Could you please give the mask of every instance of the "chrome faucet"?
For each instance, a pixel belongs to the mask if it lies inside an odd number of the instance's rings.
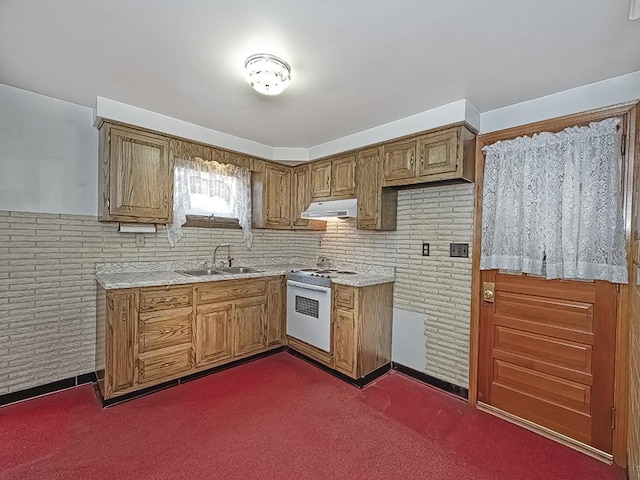
[[[212,269],[216,269],[216,260],[217,250],[222,247],[226,247],[228,252],[227,260],[229,268],[230,266],[231,268],[233,259],[230,254],[230,244],[228,243],[224,243],[226,244],[221,244],[215,247],[214,251],[213,252],[213,260]]]

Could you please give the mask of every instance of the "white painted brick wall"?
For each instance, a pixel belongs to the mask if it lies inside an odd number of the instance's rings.
[[[177,259],[211,261],[212,248],[221,243],[230,242],[232,256],[240,263],[271,257],[296,256],[316,257],[320,234],[268,231],[255,231],[253,249],[245,250],[240,230],[188,228],[186,237],[173,249],[169,247],[164,227],[156,234],[145,234],[145,246],[135,247],[135,235],[117,233],[117,224],[101,223],[94,217],[0,211],[0,395],[93,371],[95,340],[95,263]]]
[[[471,284],[471,249],[469,258],[449,258],[449,242],[472,243],[473,229],[474,188],[472,183],[405,190],[400,190],[398,198],[398,223],[396,232],[372,232],[357,230],[353,220],[328,222],[327,232],[322,237],[322,254],[333,260],[377,265],[396,266],[396,275],[394,307],[426,315],[425,328],[426,355],[424,373],[466,387],[468,386],[468,362]],[[430,243],[430,257],[421,256],[423,241]]]

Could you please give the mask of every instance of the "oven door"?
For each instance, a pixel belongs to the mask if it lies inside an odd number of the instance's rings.
[[[287,280],[287,335],[312,345],[326,352],[330,351],[331,288]]]

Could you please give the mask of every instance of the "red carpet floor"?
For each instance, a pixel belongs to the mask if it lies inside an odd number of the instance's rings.
[[[0,480],[12,479],[298,479],[456,479],[499,480],[560,479],[603,480],[626,478],[624,472],[469,407],[464,402],[396,373],[385,376],[361,391],[288,354],[282,353],[103,410],[89,385],[0,409]]]

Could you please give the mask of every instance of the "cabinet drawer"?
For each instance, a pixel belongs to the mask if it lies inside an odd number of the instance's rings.
[[[140,292],[140,312],[170,309],[191,306],[192,304],[192,287],[163,287],[155,289],[142,289]]]
[[[336,306],[341,308],[351,310],[354,308],[355,296],[355,290],[354,288],[339,286],[335,291],[335,302]]]
[[[197,304],[218,303],[241,298],[246,298],[262,296],[266,295],[266,280],[242,280],[244,281],[215,282],[206,286],[196,288],[197,292]]]
[[[156,349],[184,344],[191,343],[192,339],[192,307],[185,307],[183,308],[141,314],[139,318],[139,350],[141,353]]]
[[[169,379],[180,373],[189,371],[193,366],[193,356],[191,347],[170,351],[166,349],[155,352],[151,354],[140,354],[138,361],[138,383],[144,383],[161,380],[165,378]]]

